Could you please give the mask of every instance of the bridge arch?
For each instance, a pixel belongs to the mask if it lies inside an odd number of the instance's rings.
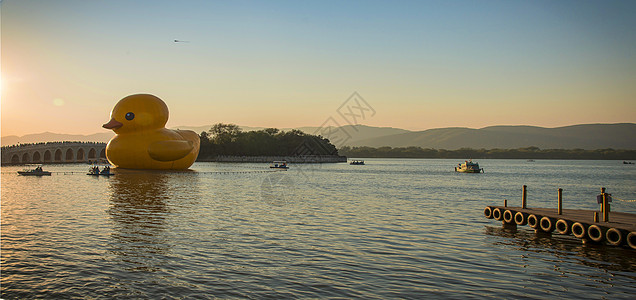
[[[67,149],[66,151],[65,158],[65,162],[70,162],[74,161],[74,154],[72,149]]]
[[[41,161],[41,153],[39,151],[35,151],[33,154],[32,158],[32,162],[35,163],[40,163]]]
[[[44,153],[44,157],[43,161],[44,163],[48,162],[52,162],[52,155],[50,150],[46,150]]]
[[[56,149],[54,153],[55,153],[54,156],[54,162],[62,162],[62,150],[60,149]]]
[[[14,154],[11,159],[11,163],[18,164],[20,163],[20,159],[18,155],[19,154]]]
[[[97,150],[96,152],[95,148],[90,148],[90,150],[88,152],[88,157],[86,157],[90,160],[93,160],[97,158],[96,156]]]
[[[22,161],[20,162],[25,163],[30,163],[30,159],[29,154],[30,153],[27,152],[23,153],[22,157]]]
[[[77,151],[76,160],[77,161],[84,161],[85,152],[83,148],[81,148]]]

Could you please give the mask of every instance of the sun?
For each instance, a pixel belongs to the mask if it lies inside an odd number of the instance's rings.
[[[53,100],[53,104],[56,106],[63,106],[65,103],[66,102],[62,99],[60,98],[56,98]]]

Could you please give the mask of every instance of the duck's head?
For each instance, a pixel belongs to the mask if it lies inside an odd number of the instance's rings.
[[[116,134],[138,131],[150,130],[163,128],[167,122],[169,114],[168,107],[162,100],[155,96],[148,94],[134,94],[126,97],[120,100],[115,106],[111,112],[110,116],[111,118],[109,122],[103,125],[105,129],[112,129]]]

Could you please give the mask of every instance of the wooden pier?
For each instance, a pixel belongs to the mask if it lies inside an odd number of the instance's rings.
[[[608,244],[614,246],[629,246],[636,251],[636,214],[617,212],[610,212],[609,196],[602,187],[599,197],[601,204],[601,211],[570,209],[562,209],[562,189],[558,193],[558,205],[556,209],[546,208],[527,208],[526,193],[526,186],[523,186],[522,199],[522,207],[508,207],[506,199],[503,206],[487,206],[484,210],[484,217],[501,221],[504,226],[528,225],[538,233],[551,233],[555,231],[560,234],[571,234],[580,239],[585,243],[591,242]]]

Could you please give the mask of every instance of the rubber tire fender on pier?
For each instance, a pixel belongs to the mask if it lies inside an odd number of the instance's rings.
[[[495,208],[493,211],[493,218],[498,221],[504,220],[503,219],[503,213],[501,209],[502,208]]]
[[[636,231],[631,231],[627,236],[627,240],[626,238],[627,243],[631,248],[636,250]]]
[[[484,216],[488,219],[493,219],[493,211],[492,207],[488,206],[486,208],[485,206],[484,212]]]
[[[620,246],[626,242],[626,237],[628,233],[624,230],[615,228],[611,228],[606,231],[605,236],[607,243],[614,246]]]
[[[556,223],[555,226],[555,230],[560,234],[567,235],[571,233],[572,231],[572,222],[568,220],[563,219],[559,219]]]
[[[587,234],[590,239],[595,242],[599,243],[603,241],[605,236],[605,231],[606,233],[607,229],[608,228],[594,224],[590,226],[589,226],[587,230]]]
[[[552,218],[545,216],[541,218],[539,222],[539,227],[545,232],[552,232],[555,228],[555,224],[556,220]]]
[[[573,235],[578,238],[582,239],[586,237],[587,233],[587,228],[590,226],[587,224],[579,222],[576,222],[572,225],[571,230]]]
[[[515,212],[511,210],[505,210],[503,214],[503,221],[508,224],[516,224],[514,220],[514,218]]]
[[[516,224],[522,226],[527,225],[528,221],[527,223],[528,214],[523,212],[517,212],[515,215],[514,219]]]
[[[540,227],[540,221],[542,217],[542,216],[537,215],[533,214],[530,214],[527,219],[528,226],[529,226],[534,229],[539,229]]]

